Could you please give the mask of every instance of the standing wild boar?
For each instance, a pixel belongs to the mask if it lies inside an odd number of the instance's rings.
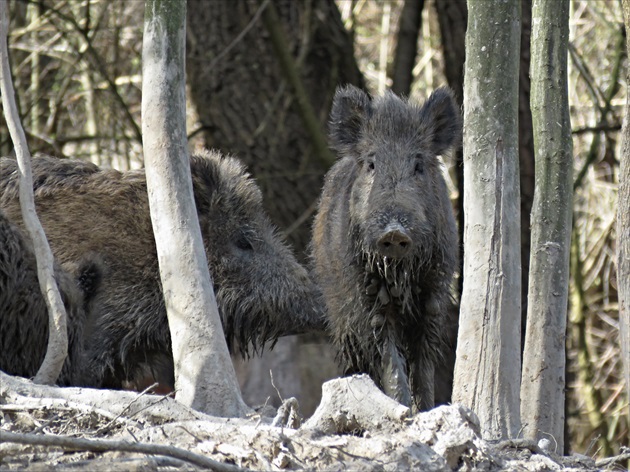
[[[49,324],[48,310],[39,285],[35,256],[30,241],[20,229],[9,221],[0,209],[0,347],[0,370],[13,375],[31,377],[36,374],[43,361],[47,349]],[[100,273],[97,260],[86,258],[75,271],[79,276],[75,279],[55,264],[54,270],[55,278],[66,310],[68,334],[68,354],[57,382],[60,385],[71,385],[77,381],[76,376],[81,360],[81,340],[86,314],[91,312],[92,300],[99,283]]]
[[[143,171],[122,172],[101,169],[89,163],[40,157],[33,160],[33,176],[36,207],[55,256],[66,270],[86,254],[97,252],[102,260],[103,269],[102,284],[93,300],[99,311],[87,321],[85,329],[86,364],[81,379],[81,384],[99,387],[140,389],[157,382],[159,391],[173,388],[174,381],[169,329],[161,288],[156,250],[149,211],[145,175]],[[190,157],[195,201],[207,257],[225,333],[231,350],[237,345],[245,354],[250,346],[256,349],[280,336],[319,327],[322,312],[316,287],[277,234],[263,210],[261,192],[237,160],[211,152],[205,152]],[[0,206],[13,221],[22,221],[19,212],[17,166],[14,160],[0,160]]]
[[[461,131],[460,115],[449,89],[439,89],[420,107],[389,93],[374,99],[355,87],[349,86],[336,92],[331,113],[330,139],[339,159],[327,175],[313,230],[312,253],[315,274],[326,300],[329,328],[346,373],[367,372],[387,394],[404,404],[423,410],[433,407],[434,398],[434,365],[445,349],[444,330],[452,304],[450,288],[458,260],[458,248],[455,222],[438,156],[459,143]]]

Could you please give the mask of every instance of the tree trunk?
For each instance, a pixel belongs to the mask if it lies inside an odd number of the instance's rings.
[[[630,81],[630,71],[626,71],[626,104],[625,117],[622,134],[623,139],[620,162],[617,228],[617,274],[620,312],[619,319],[622,358],[624,363],[626,391],[630,403],[630,210]],[[622,0],[626,32],[630,31],[630,0]],[[626,46],[630,55],[630,35],[626,33]]]
[[[530,216],[534,193],[534,155],[530,103],[530,81],[529,76],[531,24],[531,0],[521,0],[521,8],[522,16],[519,89],[519,149],[521,208],[521,242],[522,294],[521,303],[523,336],[525,326],[527,303],[527,293],[529,262],[530,228]],[[444,72],[450,87],[454,90],[458,103],[463,106],[463,71],[465,55],[465,38],[467,18],[467,6],[465,0],[436,0],[435,4],[438,15],[444,59]],[[464,216],[463,207],[464,186],[463,175],[463,150],[459,150],[456,155],[456,165],[455,169],[458,192],[456,208],[461,243],[463,243]],[[459,292],[462,292],[463,276],[460,280]]]
[[[454,92],[455,98],[459,106],[463,108],[463,91],[467,13],[466,0],[436,0],[435,4],[439,26],[444,59],[444,72],[450,87]],[[452,347],[444,358],[440,365],[436,366],[435,390],[436,394],[436,404],[450,403],[452,399],[453,378],[455,359],[455,349],[457,342],[459,307],[458,304],[449,318],[447,341]],[[460,262],[457,292],[460,300],[463,287],[463,252],[464,210],[463,204],[464,198],[463,150],[460,146],[453,154],[455,177],[458,193],[455,206],[459,240]]]
[[[532,44],[531,79],[532,87],[531,98],[536,164],[535,195],[532,216],[533,221],[527,320],[521,389],[521,417],[525,436],[537,440],[550,435],[554,437],[559,452],[563,453],[564,429],[565,348],[572,208],[573,167],[571,130],[568,99],[567,64],[569,0],[534,0],[532,14],[532,37],[536,39]]]
[[[466,0],[436,0],[435,6],[437,11],[444,57],[444,70],[449,86],[453,89],[458,105],[463,106],[464,69],[465,55],[465,41],[468,13]],[[455,154],[455,168],[458,193],[456,208],[460,245],[460,251],[463,255],[464,207],[464,196],[465,190],[463,166],[463,149],[459,149]],[[463,258],[461,258],[460,281],[458,291],[461,295],[463,285]]]
[[[311,218],[315,210],[327,164],[317,157],[310,134],[303,121],[304,103],[300,104],[282,66],[263,20],[263,7],[269,3],[248,0],[213,2],[210,9],[206,0],[188,0],[188,19],[187,78],[191,100],[198,114],[204,145],[233,154],[246,163],[261,187],[266,208],[274,222],[285,232],[301,260],[306,260],[304,252],[310,238]],[[363,80],[355,61],[352,41],[344,27],[334,0],[273,0],[279,22],[287,37],[285,45],[320,127],[324,130],[336,85],[346,83],[362,86]],[[273,351],[250,361],[245,369],[238,369],[247,386],[266,385],[266,390],[244,391],[245,397],[263,403],[268,396],[276,403],[278,398],[268,372],[274,370],[274,382],[284,397],[288,392],[298,397],[303,408],[305,404],[317,406],[321,383],[337,372],[331,347],[320,340],[307,348],[320,351],[302,363],[301,347],[295,338],[279,339],[278,357]],[[277,372],[280,367],[294,369],[283,376]],[[301,360],[288,366],[286,358]],[[300,379],[283,384],[283,379]]]
[[[532,123],[532,116],[530,104],[530,93],[531,85],[530,81],[531,43],[531,20],[532,0],[521,0],[521,44],[519,82],[519,157],[521,212],[521,297],[522,348],[524,344],[526,322],[530,256],[531,233],[530,229],[531,223],[531,214],[534,196],[534,180],[535,174],[534,145]]]
[[[400,16],[397,35],[397,41],[393,65],[392,82],[392,91],[399,95],[409,96],[413,80],[413,70],[418,50],[418,39],[420,30],[422,26],[422,12],[424,5],[424,0],[405,0]]]
[[[484,435],[492,439],[516,437],[520,427],[519,404],[520,362],[520,299],[521,295],[518,136],[518,92],[520,25],[520,5],[518,1],[474,0],[469,2],[464,90],[464,179],[466,183],[464,199],[466,218],[464,234],[464,284],[462,297],[453,400],[471,408],[479,417]]]
[[[206,0],[189,0],[188,20],[187,77],[191,99],[198,115],[205,145],[233,154],[245,162],[261,186],[266,207],[275,223],[287,232],[289,241],[294,245],[300,258],[310,239],[310,217],[314,211],[321,187],[323,176],[330,164],[319,159],[314,150],[313,142],[302,118],[298,98],[286,77],[262,18],[263,10],[268,3],[255,1],[215,2],[210,9]],[[333,0],[313,0],[309,1],[273,0],[283,31],[288,32],[286,45],[314,113],[322,126],[326,123],[335,88],[338,84],[349,83],[362,86],[363,80],[354,60],[352,45]]]
[[[14,147],[20,172],[19,187],[19,198],[23,220],[32,241],[36,258],[39,283],[49,314],[48,347],[43,362],[34,379],[35,383],[51,384],[55,383],[60,374],[68,352],[67,315],[54,277],[53,256],[42,226],[37,216],[34,201],[30,154],[15,102],[15,94],[12,83],[8,55],[7,39],[9,22],[8,13],[8,2],[1,0],[0,5],[0,93],[7,125]]]
[[[247,410],[241,396],[223,332],[204,250],[194,202],[186,140],[185,78],[184,69],[186,4],[185,0],[146,0],[143,44],[142,129],[150,212],[155,235],[162,287],[170,328],[175,368],[176,399],[187,406],[218,416],[242,416]]]

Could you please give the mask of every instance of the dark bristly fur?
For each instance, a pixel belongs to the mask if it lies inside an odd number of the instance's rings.
[[[4,214],[0,209],[0,347],[0,370],[10,374],[26,377],[33,377],[40,367],[47,349],[49,322],[47,307],[39,286],[35,256],[29,240],[19,228],[8,221]],[[55,277],[67,314],[68,340],[68,354],[57,382],[60,385],[70,385],[77,381],[75,374],[79,369],[81,358],[81,337],[86,315],[91,310],[92,302],[100,283],[100,268],[97,261],[87,257],[77,268],[78,279],[74,279],[66,271],[55,265]]]
[[[144,171],[121,172],[101,169],[92,164],[38,156],[33,162],[36,205],[55,256],[65,268],[87,253],[97,252],[103,261],[102,287],[94,297],[98,312],[91,316],[86,325],[86,365],[81,380],[83,384],[100,387],[141,389],[157,380],[161,388],[172,387],[173,371],[169,332],[159,276],[157,257],[148,206]],[[317,289],[306,272],[277,234],[264,212],[260,190],[237,160],[210,151],[191,156],[191,170],[200,225],[218,304],[229,346],[245,354],[275,340],[279,336],[315,329],[322,324],[322,309]],[[0,160],[0,205],[14,221],[20,221],[15,160]]]
[[[414,403],[418,409],[427,409],[433,405],[434,368],[445,349],[444,332],[452,305],[450,287],[457,265],[457,232],[447,189],[437,156],[459,144],[461,129],[460,116],[449,89],[437,89],[421,108],[390,93],[374,99],[355,87],[349,86],[337,91],[331,112],[330,139],[339,159],[327,175],[313,231],[312,252],[315,275],[326,299],[329,328],[347,373],[363,372],[368,374],[385,390],[401,402]],[[382,242],[391,240],[392,228],[404,235],[404,251],[400,254],[384,253]]]

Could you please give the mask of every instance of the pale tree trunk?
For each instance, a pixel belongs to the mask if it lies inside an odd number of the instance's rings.
[[[626,392],[630,402],[630,69],[626,74],[626,106],[624,124],[622,134],[622,145],[619,181],[617,228],[617,273],[619,301],[619,321],[622,357],[624,366],[626,387]],[[623,10],[626,32],[630,31],[630,0],[622,0]],[[626,44],[627,50],[630,54],[630,35],[626,33]]]
[[[19,187],[19,197],[23,220],[33,244],[36,258],[39,283],[48,309],[49,317],[49,328],[48,347],[42,364],[34,379],[35,383],[51,384],[55,383],[60,373],[67,355],[68,345],[66,313],[59,291],[54,278],[53,256],[45,234],[35,210],[30,155],[15,101],[15,94],[12,83],[8,57],[7,37],[9,21],[8,14],[8,1],[0,0],[0,90],[5,117],[14,146],[20,172]]]
[[[479,416],[484,436],[491,439],[517,436],[520,425],[519,402],[520,366],[520,327],[521,309],[519,167],[518,144],[518,94],[520,31],[520,3],[516,0],[473,0],[469,2],[464,90],[464,178],[465,182],[464,209],[466,216],[464,235],[464,283],[461,306],[453,401],[469,407]]]
[[[156,242],[162,286],[171,334],[175,372],[176,399],[187,406],[218,416],[242,416],[248,409],[242,400],[222,329],[194,203],[185,125],[185,76],[184,72],[186,0],[146,0],[143,48],[142,122],[143,142],[150,211]]]
[[[408,96],[410,93],[413,80],[413,70],[415,63],[418,50],[418,39],[422,23],[422,12],[424,5],[424,0],[405,0],[400,16],[398,24],[397,41],[393,65],[392,80],[392,84],[391,88],[396,94]]]
[[[525,436],[532,439],[553,436],[559,454],[564,451],[565,347],[572,209],[573,165],[567,77],[567,55],[569,27],[569,0],[534,0],[532,14],[531,75],[531,104],[535,151],[535,190],[532,214],[532,230],[527,321],[521,385],[521,419]]]

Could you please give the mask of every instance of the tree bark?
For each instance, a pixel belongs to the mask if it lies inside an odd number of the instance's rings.
[[[465,50],[465,40],[467,17],[467,9],[466,0],[436,0],[435,4],[438,19],[444,58],[444,72],[450,87],[454,92],[455,98],[459,106],[463,108],[463,93]],[[441,366],[436,366],[436,404],[450,403],[452,399],[453,378],[458,328],[459,304],[449,318],[447,341],[452,347],[444,359]],[[458,229],[460,260],[459,275],[457,291],[460,300],[463,287],[463,256],[464,208],[463,204],[464,200],[463,148],[459,147],[453,155],[455,176],[458,193],[455,206]],[[448,391],[448,395],[440,394]]]
[[[188,12],[187,78],[191,100],[197,112],[205,145],[235,155],[246,163],[262,189],[266,208],[274,222],[287,233],[300,258],[310,239],[310,219],[321,188],[323,176],[330,165],[317,157],[312,140],[301,116],[297,97],[277,56],[268,31],[262,20],[264,1],[213,2],[212,9],[206,0],[189,0]],[[292,0],[273,0],[281,26],[287,34],[286,49],[290,54],[310,105],[321,126],[326,123],[336,85],[347,83],[362,86],[363,79],[355,62],[352,43],[333,0],[296,1]]]
[[[530,217],[534,193],[534,159],[532,125],[530,105],[530,81],[529,77],[531,24],[531,0],[521,0],[521,40],[519,90],[519,151],[521,210],[521,265],[522,269],[521,288],[522,332],[524,336],[527,305],[527,292],[530,250]],[[444,72],[450,87],[454,90],[458,103],[463,106],[463,71],[465,56],[465,38],[467,18],[467,6],[465,0],[436,0],[435,4],[438,15],[444,60]],[[459,149],[455,156],[455,169],[458,192],[456,207],[460,241],[463,245],[464,214],[463,209],[464,184],[463,175],[463,150]],[[463,280],[461,276],[459,290],[461,295]]]
[[[0,89],[5,117],[15,150],[20,172],[19,187],[20,206],[25,226],[33,243],[36,258],[39,283],[48,309],[49,316],[48,347],[42,364],[34,379],[35,383],[54,384],[60,374],[68,352],[67,315],[54,276],[54,263],[52,253],[42,226],[37,216],[34,201],[30,154],[15,102],[15,94],[12,83],[8,55],[7,39],[9,22],[8,13],[8,1],[0,0]]]
[[[617,227],[617,274],[620,312],[619,319],[622,358],[624,363],[626,391],[630,403],[630,210],[630,81],[630,69],[626,74],[626,105],[622,136],[622,146],[620,162]],[[630,31],[630,0],[623,0],[622,3],[626,32]],[[630,55],[630,35],[626,33],[626,46]]]
[[[422,11],[424,7],[424,0],[405,0],[399,19],[396,47],[393,66],[391,90],[399,95],[409,96],[413,80],[413,70],[418,50],[418,39],[420,30],[422,26]]]
[[[235,155],[247,165],[261,187],[265,206],[272,219],[285,233],[302,261],[306,259],[305,250],[310,239],[311,218],[314,213],[328,164],[316,156],[312,140],[302,118],[304,103],[300,105],[271,41],[269,31],[263,22],[261,1],[253,0],[212,2],[212,9],[206,0],[188,0],[187,77],[191,100],[199,118],[203,145]],[[354,59],[353,44],[333,0],[273,0],[280,26],[286,33],[286,49],[290,54],[295,71],[320,127],[324,130],[336,85],[347,83],[363,86],[363,79]],[[323,341],[303,346],[293,337],[279,339],[278,351],[266,352],[262,358],[253,358],[240,373],[247,380],[243,388],[245,397],[263,403],[268,396],[276,403],[279,397],[270,382],[269,371],[273,369],[276,386],[283,396],[290,394],[299,398],[304,414],[319,404],[320,385],[337,371],[330,346]],[[307,359],[301,352],[318,350]],[[267,387],[246,390],[246,385]],[[294,371],[278,372],[280,367]],[[289,365],[287,359],[300,360]]]
[[[521,297],[518,136],[518,83],[520,35],[520,5],[518,1],[474,0],[469,2],[464,89],[464,179],[466,183],[464,199],[466,218],[464,233],[464,284],[462,297],[453,400],[471,408],[479,417],[484,435],[492,439],[516,437],[520,427],[519,402],[520,367],[520,301]]]
[[[146,0],[143,46],[142,129],[150,212],[156,241],[162,287],[170,328],[175,368],[176,399],[187,406],[218,416],[242,416],[247,410],[241,396],[223,332],[204,250],[194,201],[187,148],[184,69],[186,4],[185,0]]]
[[[531,104],[533,123],[536,166],[535,193],[532,215],[533,220],[527,320],[521,389],[521,417],[525,437],[537,440],[550,435],[554,437],[560,452],[564,451],[565,348],[572,208],[573,165],[571,127],[569,114],[567,72],[569,0],[533,0],[532,33],[531,90]]]
[[[530,81],[531,43],[531,26],[532,0],[521,0],[521,44],[519,82],[519,157],[521,212],[521,298],[522,347],[524,345],[524,339],[526,323],[529,274],[531,234],[531,214],[534,196],[535,163],[534,156],[534,146],[530,100],[531,85]]]

